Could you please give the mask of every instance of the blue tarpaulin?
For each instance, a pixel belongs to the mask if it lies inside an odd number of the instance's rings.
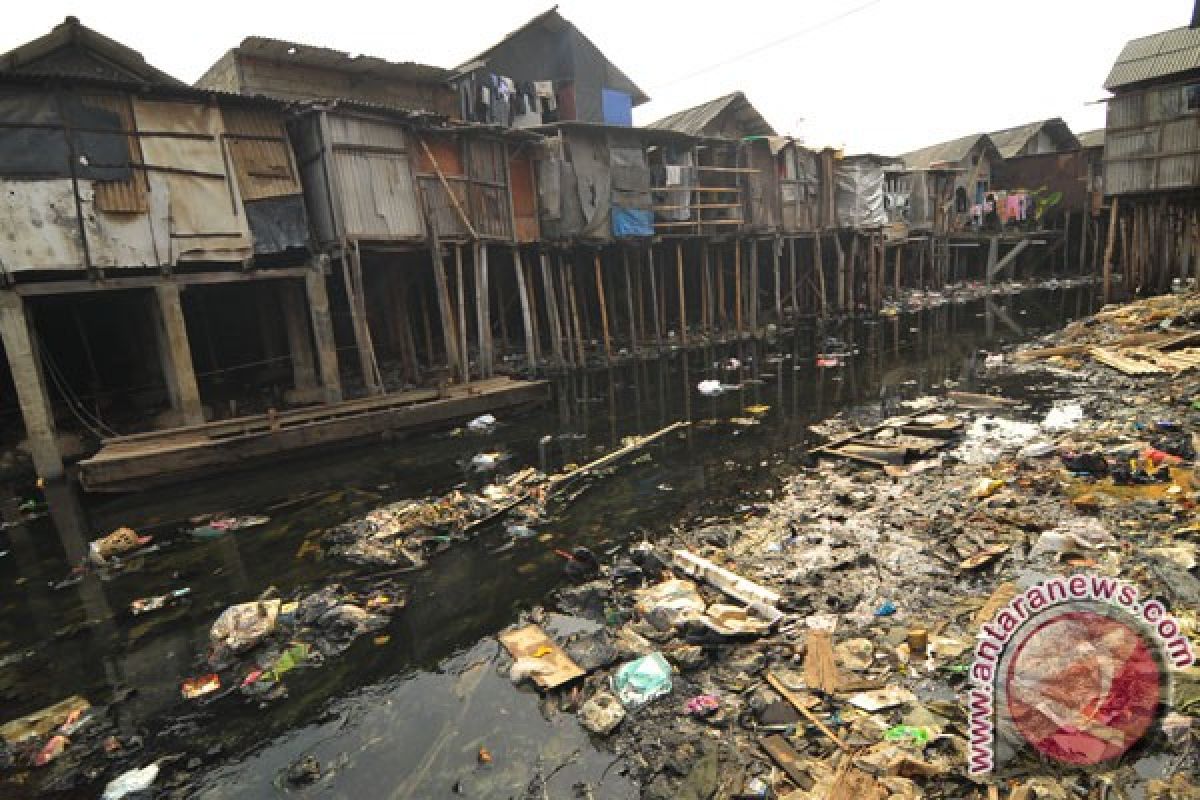
[[[632,99],[629,93],[603,88],[602,93],[602,114],[604,123],[612,125],[632,126]]]
[[[653,212],[649,210],[628,208],[615,205],[611,208],[612,232],[615,237],[626,237],[649,236],[654,235],[653,222]]]

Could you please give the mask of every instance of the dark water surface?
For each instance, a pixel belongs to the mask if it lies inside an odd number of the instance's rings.
[[[730,509],[803,461],[808,425],[844,408],[879,404],[881,397],[927,394],[950,380],[970,389],[980,351],[1023,340],[1093,311],[1093,287],[1034,291],[871,321],[831,323],[821,332],[810,323],[777,340],[721,347],[557,378],[549,405],[507,421],[490,437],[442,434],[394,440],[138,495],[81,501],[65,489],[49,491],[52,514],[0,531],[0,657],[0,723],[79,693],[101,705],[123,686],[138,690],[114,709],[121,730],[142,733],[148,744],[136,767],[168,753],[202,758],[199,797],[277,797],[279,772],[299,756],[314,754],[330,775],[298,795],[357,798],[519,797],[534,777],[567,763],[549,782],[549,797],[574,797],[573,784],[587,781],[597,799],[638,796],[610,755],[594,747],[573,716],[544,709],[536,692],[514,688],[496,666],[497,645],[491,637],[564,580],[556,549],[582,545],[603,551],[695,516]],[[226,605],[252,599],[270,585],[290,596],[363,571],[304,546],[327,528],[397,499],[442,493],[468,479],[464,464],[481,450],[507,450],[512,468],[533,465],[546,470],[588,461],[620,445],[622,437],[650,432],[682,418],[696,423],[684,434],[652,447],[653,456],[602,480],[539,531],[552,534],[550,541],[527,540],[498,555],[506,534],[498,526],[434,559],[430,569],[403,578],[411,589],[411,604],[395,618],[381,646],[369,635],[318,669],[298,669],[283,678],[290,696],[263,709],[232,696],[201,708],[180,699],[180,680],[198,674],[211,623]],[[164,546],[135,569],[106,582],[93,575],[68,588],[51,589],[84,553],[87,541],[122,524],[153,535]],[[192,515],[220,510],[269,515],[270,524],[196,542],[180,531]],[[133,619],[125,612],[131,600],[184,586],[194,591],[190,605]],[[739,376],[714,366],[731,355],[742,360],[743,388],[711,399],[694,388],[707,377],[735,384]],[[842,367],[817,369],[813,362],[835,336],[858,350]],[[22,785],[0,780],[0,797],[33,797],[57,767],[53,764]],[[754,404],[771,407],[757,426],[729,423]],[[492,752],[491,765],[476,764],[480,746]],[[550,628],[578,625],[577,621],[551,617]],[[99,796],[95,786],[77,796]]]

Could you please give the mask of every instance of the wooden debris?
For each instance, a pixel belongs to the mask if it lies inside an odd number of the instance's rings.
[[[997,396],[957,391],[950,391],[946,395],[960,407],[975,410],[985,410],[1018,406],[1020,401]]]
[[[1016,596],[1016,587],[1014,583],[1006,582],[999,585],[976,613],[974,621],[977,626],[989,622],[998,611]]]
[[[803,716],[842,750],[849,750],[848,745],[822,721],[808,709],[801,699],[785,686],[779,678],[772,672],[768,672],[766,676],[768,684],[799,712]],[[832,660],[832,650],[830,650],[830,656]]]
[[[877,779],[866,772],[852,765],[848,757],[843,763],[827,796],[827,800],[886,800],[889,796],[889,791]]]
[[[1139,375],[1160,374],[1166,371],[1152,362],[1126,355],[1133,351],[1120,351],[1103,348],[1094,348],[1090,351],[1090,355],[1094,360],[1118,370],[1124,375]]]
[[[989,546],[967,558],[960,562],[959,567],[962,570],[972,570],[987,565],[1005,553],[1010,549],[1011,545],[1000,543],[989,545]]]
[[[798,786],[802,786],[810,782],[809,776],[803,771],[801,757],[782,735],[774,734],[759,741],[763,749],[780,768],[784,770],[792,781]]]
[[[556,688],[586,674],[565,652],[549,639],[545,633],[536,625],[531,625],[516,630],[502,633],[497,638],[515,659],[533,658],[545,664],[549,669],[532,673],[530,677],[540,689],[547,690]]]
[[[806,656],[804,666],[806,684],[811,688],[830,693],[836,692],[840,688],[842,681],[836,662],[830,635],[827,631],[811,631],[806,638]]]

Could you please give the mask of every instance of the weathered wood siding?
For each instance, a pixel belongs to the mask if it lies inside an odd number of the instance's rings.
[[[1187,83],[1175,83],[1117,95],[1109,101],[1105,141],[1105,191],[1111,195],[1152,191],[1195,188],[1200,185],[1200,110],[1187,108]]]

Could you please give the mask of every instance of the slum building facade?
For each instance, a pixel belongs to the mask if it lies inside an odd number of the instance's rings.
[[[204,316],[203,304],[231,303],[240,313],[222,315],[221,322],[257,342],[260,333],[246,313],[265,302],[283,311],[265,337],[286,352],[296,399],[338,399],[340,391],[336,364],[316,361],[309,333],[327,337],[330,323],[323,284],[309,266],[308,227],[299,179],[279,104],[196,90],[145,64],[138,54],[68,19],[48,35],[6,55],[0,73],[0,227],[0,258],[6,284],[0,295],[5,353],[38,474],[52,478],[62,474],[52,393],[87,427],[102,430],[113,374],[159,387],[172,412],[163,418],[169,424],[198,425],[205,420],[187,317]],[[59,364],[48,358],[50,346],[60,353],[69,348],[78,363]],[[260,361],[275,358],[250,344]],[[67,371],[87,379],[69,386]],[[92,396],[77,395],[82,382]],[[185,287],[195,302],[182,302]]]
[[[1110,199],[1103,268],[1105,298],[1112,296],[1113,263],[1121,265],[1127,292],[1164,292],[1176,279],[1200,278],[1198,251],[1200,235],[1200,54],[1200,4],[1190,25],[1127,42],[1103,85],[1114,95],[1108,101],[1104,145],[1104,190]]]

